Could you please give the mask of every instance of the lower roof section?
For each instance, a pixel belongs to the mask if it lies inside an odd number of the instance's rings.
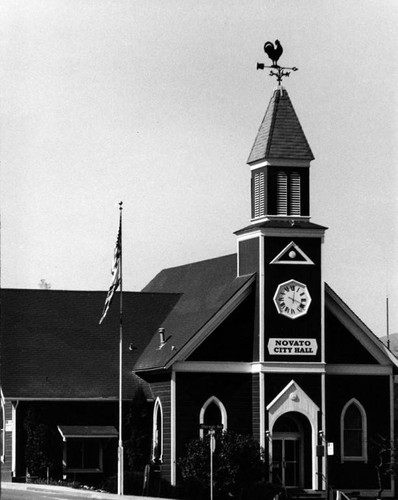
[[[118,432],[115,427],[111,426],[85,426],[73,425],[75,426],[59,425],[58,430],[62,437],[63,441],[72,438],[118,438]]]

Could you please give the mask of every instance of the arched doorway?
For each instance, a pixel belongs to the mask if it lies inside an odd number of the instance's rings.
[[[312,461],[311,454],[312,447],[311,438],[311,427],[307,418],[303,415],[297,412],[289,412],[280,416],[276,421],[273,427],[272,436],[272,481],[287,488],[311,488],[311,465]]]

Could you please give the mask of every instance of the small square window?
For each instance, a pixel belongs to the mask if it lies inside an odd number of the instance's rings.
[[[92,439],[71,439],[66,442],[66,471],[102,471],[102,446],[99,440],[90,438]]]

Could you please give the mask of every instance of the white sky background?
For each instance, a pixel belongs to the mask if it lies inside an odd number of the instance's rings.
[[[36,288],[43,278],[55,289],[107,290],[118,222],[118,202],[123,200],[123,268],[124,290],[140,290],[160,269],[236,252],[235,231],[250,223],[250,172],[246,161],[276,82],[263,71],[256,71],[256,62],[269,62],[262,45],[279,38],[285,50],[279,63],[300,68],[284,81],[316,159],[311,166],[312,221],[329,227],[325,238],[324,278],[378,336],[386,332],[385,295],[390,297],[390,332],[398,332],[398,150],[397,97],[398,1],[343,0],[327,1],[307,0],[217,0],[3,0],[0,4],[0,62],[1,228],[1,287]]]

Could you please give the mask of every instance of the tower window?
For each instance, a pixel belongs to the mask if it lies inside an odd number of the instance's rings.
[[[277,176],[277,184],[276,188],[277,192],[277,215],[286,215],[301,216],[301,180],[300,173],[296,171],[289,172],[285,171],[278,171]]]
[[[254,213],[254,217],[260,217],[265,215],[265,175],[264,171],[254,172],[254,208],[253,206]]]
[[[301,193],[300,176],[298,172],[292,172],[290,176],[290,214],[293,215],[297,215],[297,216],[301,215]]]
[[[277,215],[287,215],[288,211],[288,189],[287,174],[283,171],[279,171],[277,177]]]

